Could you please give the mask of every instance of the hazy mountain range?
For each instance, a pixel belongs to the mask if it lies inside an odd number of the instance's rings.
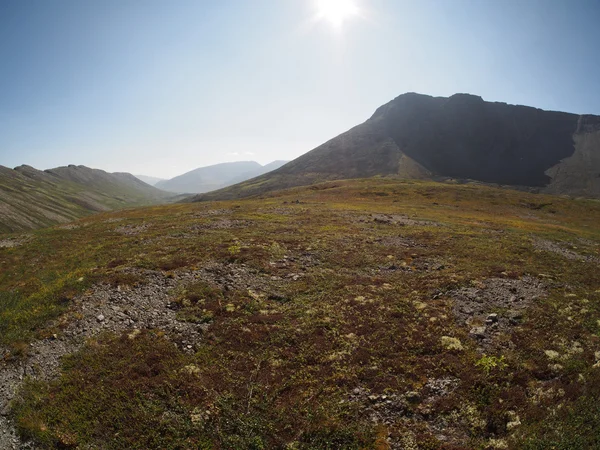
[[[160,178],[156,177],[141,175],[134,175],[135,177],[148,184],[152,186],[154,186],[159,182],[165,180],[164,178]]]
[[[276,169],[283,165],[288,161],[276,161],[263,166],[255,161],[241,161],[224,163],[198,168],[168,180],[160,180],[153,184],[156,188],[175,193],[203,193],[218,189],[244,181],[261,175]]]

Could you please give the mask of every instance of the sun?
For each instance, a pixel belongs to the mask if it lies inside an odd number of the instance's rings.
[[[318,19],[322,20],[326,20],[330,22],[330,24],[337,28],[341,28],[345,21],[354,16],[358,15],[359,9],[354,0],[316,0],[316,3]]]

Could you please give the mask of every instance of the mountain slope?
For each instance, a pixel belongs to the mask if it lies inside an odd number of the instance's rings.
[[[131,206],[155,204],[164,201],[169,194],[146,184],[127,173],[108,173],[101,170],[74,165],[41,171],[29,166],[24,165],[13,169],[0,166],[0,232],[7,232],[33,229],[71,221],[94,212],[105,211]]]
[[[600,197],[600,117],[549,111],[529,107],[487,102],[475,95],[457,94],[447,98],[407,93],[378,108],[370,119],[276,170],[255,179],[217,191],[195,197],[196,201],[226,199],[251,196],[278,189],[309,184],[319,181],[380,175],[397,175],[409,178],[460,178],[507,185],[534,187],[552,193]]]
[[[156,184],[156,187],[170,192],[181,193],[200,193],[210,191],[225,186],[228,180],[241,175],[245,173],[260,169],[262,165],[253,161],[223,163],[199,168],[168,180],[162,181]]]
[[[227,185],[230,185],[248,180],[254,178],[272,171],[277,169],[289,162],[282,160],[278,160],[244,173],[231,179],[227,181]]]

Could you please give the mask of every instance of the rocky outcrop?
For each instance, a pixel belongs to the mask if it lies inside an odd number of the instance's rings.
[[[378,175],[396,175],[408,178],[446,178],[469,179],[496,184],[531,187],[550,193],[600,197],[600,116],[583,116],[528,107],[488,102],[477,96],[466,94],[457,94],[447,98],[407,93],[378,108],[370,119],[300,157],[277,170],[256,179],[212,193],[197,196],[194,200],[228,199],[255,195],[274,190],[333,179],[367,177]]]
[[[600,198],[600,121],[598,116],[579,116],[577,130],[573,137],[575,150],[572,155],[564,159],[545,172],[552,179],[544,191],[555,194],[566,194],[578,196],[586,196]]]

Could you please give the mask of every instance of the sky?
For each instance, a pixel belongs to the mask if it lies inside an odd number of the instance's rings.
[[[354,0],[349,16],[342,22],[324,18],[322,0],[0,0],[0,165],[11,167],[26,164],[42,169],[71,164],[169,178],[199,167],[228,161],[253,160],[265,164],[274,160],[291,160],[369,118],[376,108],[406,91],[445,97],[463,91],[481,96],[486,100],[528,105],[545,109],[600,115],[600,2],[596,0]]]

